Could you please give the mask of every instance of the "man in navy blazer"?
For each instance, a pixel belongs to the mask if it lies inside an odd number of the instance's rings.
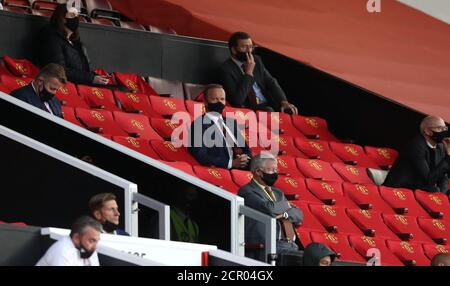
[[[41,69],[41,70],[35,79],[28,85],[13,91],[10,95],[14,97],[30,104],[54,115],[62,118],[61,102],[54,96],[57,91],[67,83],[66,75],[63,67],[56,64],[50,64]]]
[[[101,193],[92,197],[89,202],[89,207],[92,217],[100,223],[102,227],[100,232],[104,233],[129,236],[127,232],[122,229],[119,229],[119,222],[120,214],[115,195],[111,193]]]
[[[222,113],[225,107],[225,91],[221,85],[209,85],[204,92],[204,100],[206,113],[198,118],[191,124],[188,151],[196,158],[199,163],[203,165],[229,169],[235,168],[238,169],[248,169],[249,161],[251,157],[251,153],[241,133],[240,127],[234,119],[223,117]]]

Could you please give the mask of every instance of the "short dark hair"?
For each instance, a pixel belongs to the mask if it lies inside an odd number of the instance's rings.
[[[74,234],[83,234],[85,230],[87,227],[91,227],[98,231],[99,232],[101,232],[101,226],[99,222],[88,216],[82,216],[75,220],[75,221],[72,225],[71,230],[70,237],[73,237]]]
[[[41,77],[45,79],[50,78],[57,78],[60,83],[65,84],[67,83],[67,79],[66,74],[64,69],[61,65],[53,63],[50,63],[42,68],[39,72],[37,76],[37,78]]]
[[[100,210],[103,206],[105,202],[113,200],[116,200],[116,196],[114,194],[110,193],[100,193],[98,194],[93,196],[89,201],[89,207],[91,214],[92,215],[93,215],[95,211]]]
[[[204,95],[204,100],[207,101],[208,95],[210,91],[210,90],[215,89],[223,89],[223,86],[219,84],[210,84],[206,86],[204,92],[203,91]]]
[[[239,40],[251,39],[250,35],[244,32],[240,32],[240,31],[232,34],[228,41],[228,46],[231,51],[232,46],[233,47],[236,47]]]
[[[446,253],[440,253],[438,254],[437,254],[432,258],[430,266],[437,266],[441,263],[450,262],[450,254]]]

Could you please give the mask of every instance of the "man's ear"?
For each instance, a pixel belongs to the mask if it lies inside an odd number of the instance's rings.
[[[98,210],[97,210],[93,212],[93,215],[96,220],[100,221],[102,218],[101,212]]]
[[[77,233],[75,233],[72,238],[72,239],[74,243],[74,244],[79,246],[80,244],[80,235]]]
[[[236,53],[237,52],[235,47],[231,47],[230,52],[232,55],[235,55]]]

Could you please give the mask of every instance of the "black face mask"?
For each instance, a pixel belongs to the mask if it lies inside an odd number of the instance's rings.
[[[448,131],[446,130],[444,131],[438,132],[434,132],[433,130],[433,135],[431,137],[434,141],[438,143],[442,143],[443,139],[447,137],[448,135]]]
[[[79,18],[77,17],[73,17],[75,18],[66,18],[66,21],[65,26],[70,30],[73,32],[79,27]]]
[[[103,230],[107,232],[108,233],[112,233],[118,229],[118,225],[115,224],[107,220],[104,220],[106,221],[102,224]]]
[[[43,86],[41,91],[40,92],[40,96],[42,101],[47,101],[51,100],[54,96],[55,95],[47,91],[47,89]]]
[[[238,60],[242,62],[246,62],[247,60],[247,53],[245,52],[237,52],[235,56]]]
[[[265,184],[269,186],[273,186],[277,180],[278,178],[278,173],[274,173],[270,174],[266,173],[263,172],[263,176],[261,178],[264,182]]]
[[[225,106],[222,102],[217,102],[215,103],[208,103],[208,111],[215,112],[222,114],[223,110],[224,110]]]
[[[89,251],[83,246],[81,242],[80,243],[80,247],[77,247],[77,248],[80,252],[80,258],[85,259],[87,259],[91,257],[94,252],[95,251]]]

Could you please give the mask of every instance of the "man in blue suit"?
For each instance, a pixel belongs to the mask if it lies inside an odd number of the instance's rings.
[[[129,236],[127,232],[122,229],[119,229],[119,222],[120,214],[115,195],[111,193],[101,193],[92,197],[89,202],[89,207],[92,217],[100,223],[102,227],[101,232],[104,233]]]
[[[204,100],[206,112],[204,115],[198,118],[191,124],[188,150],[197,160],[201,165],[230,169],[247,169],[251,155],[250,149],[247,146],[237,123],[233,118],[224,118],[222,114],[225,107],[225,91],[221,85],[209,85],[204,92]]]
[[[10,95],[14,97],[30,104],[54,115],[62,118],[61,102],[54,96],[57,91],[67,83],[66,75],[63,67],[56,64],[50,64],[41,69],[41,70],[35,79],[28,85],[13,91]]]

